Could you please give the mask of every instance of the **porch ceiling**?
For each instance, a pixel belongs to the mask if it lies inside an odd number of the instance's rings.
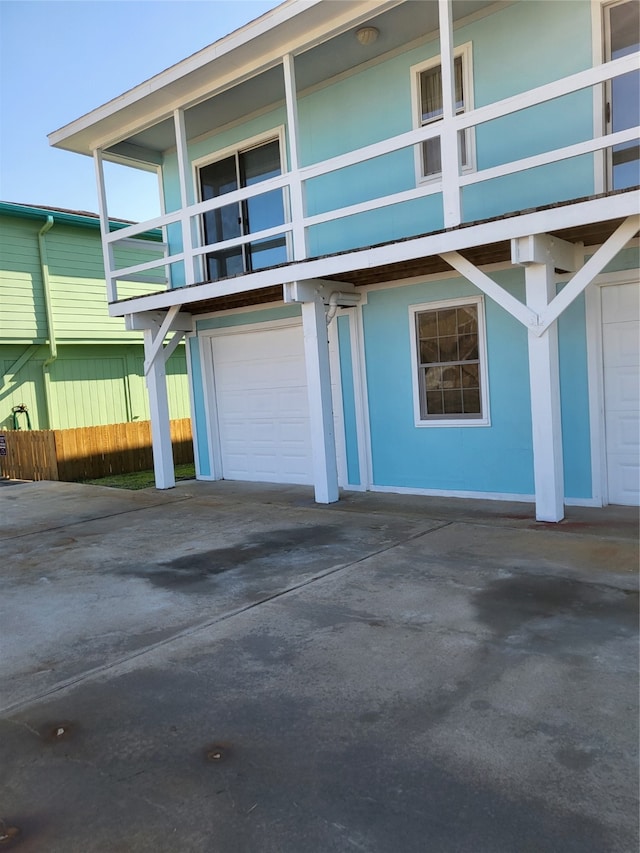
[[[285,99],[281,61],[284,52],[295,55],[298,90],[303,91],[382,56],[407,44],[437,35],[438,26],[438,3],[419,0],[344,0],[339,3],[316,2],[296,4],[295,0],[277,7],[267,14],[66,126],[49,135],[51,145],[86,154],[96,147],[117,149],[118,144],[125,141],[156,153],[169,150],[175,146],[172,112],[178,106],[187,108],[185,119],[188,138],[192,139],[243,118],[255,111],[272,107]],[[501,8],[514,0],[454,0],[453,9],[454,24],[492,7]],[[380,34],[372,44],[362,46],[354,35],[362,25],[375,26]]]
[[[322,277],[339,282],[346,282],[358,287],[442,273],[449,273],[453,269],[437,254],[369,267],[365,267]],[[278,284],[246,292],[235,293],[213,298],[185,302],[185,308],[195,315],[276,302],[283,299],[282,285]],[[547,229],[546,233],[572,243],[582,243],[586,246],[597,246],[605,242],[623,222],[626,217],[622,216],[617,218],[560,228]],[[507,239],[463,249],[460,253],[473,264],[480,267],[492,264],[507,263],[511,258],[511,240]],[[465,228],[501,221],[505,216],[468,224],[455,230],[461,231]],[[559,204],[530,211],[521,211],[519,215],[562,207],[567,205]],[[287,280],[285,271],[297,261],[281,265],[283,280]],[[394,241],[378,245],[387,246],[418,239],[414,237],[403,241]],[[181,290],[182,293],[200,286],[203,282]],[[337,253],[325,257],[334,258],[346,253]],[[309,259],[315,263],[318,258]]]

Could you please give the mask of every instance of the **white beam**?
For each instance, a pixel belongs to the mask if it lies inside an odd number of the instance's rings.
[[[125,315],[125,327],[127,331],[139,331],[147,329],[160,329],[167,316],[167,311],[147,311]],[[193,319],[192,315],[186,312],[180,312],[175,314],[171,324],[170,331],[181,331],[190,332],[193,328]]]
[[[285,283],[283,287],[283,297],[285,303],[301,303],[309,301],[321,300],[327,305],[332,294],[338,292],[356,294],[356,288],[352,283],[320,279],[309,279],[302,281],[298,281]]]
[[[175,109],[174,114],[174,121],[180,190],[182,213],[181,222],[185,272],[185,284],[190,285],[196,283],[198,276],[196,266],[199,262],[194,259],[193,252],[195,240],[195,231],[189,216],[185,214],[184,209],[193,205],[195,201],[193,182],[191,178],[189,166],[189,157],[184,113],[184,109]]]
[[[290,195],[291,216],[293,224],[293,240],[294,258],[299,261],[308,257],[304,219],[306,214],[305,191],[300,174],[300,157],[299,126],[297,104],[297,93],[294,58],[290,53],[283,57],[283,65],[287,119],[287,128],[289,143]]]
[[[537,335],[534,330],[529,330],[528,343],[534,473],[536,507],[536,517],[537,521],[558,522],[564,517],[564,487],[557,327],[555,324],[542,335]],[[541,264],[534,263],[525,267],[526,300],[529,308],[539,315],[555,295],[555,276],[553,263]]]
[[[146,377],[149,399],[154,471],[156,488],[161,489],[168,489],[175,486],[175,474],[172,449],[166,377],[165,359],[151,357],[155,344],[153,329],[145,329],[144,334],[144,343],[146,360],[150,365]]]
[[[576,245],[547,234],[533,234],[513,239],[511,243],[512,263],[525,266],[532,263],[543,264],[553,264],[554,268],[565,271],[574,271],[580,264],[576,256]]]
[[[103,163],[103,155],[101,149],[96,149],[93,153],[98,195],[98,206],[99,210],[103,257],[107,290],[107,302],[112,303],[117,301],[117,282],[113,271],[115,266],[113,246],[108,240],[110,233],[109,219]]]
[[[173,353],[179,344],[183,339],[185,335],[185,331],[176,331],[172,338],[168,343],[162,350],[162,354],[165,364]]]
[[[440,255],[444,260],[512,316],[528,328],[538,324],[538,318],[537,314],[521,302],[460,254],[456,252],[451,252]]]
[[[321,299],[302,303],[302,313],[306,371],[308,391],[315,499],[319,503],[331,503],[339,500],[333,413],[328,340],[324,305]]]
[[[145,375],[147,375],[152,367],[157,358],[158,353],[162,350],[164,340],[171,328],[173,321],[180,310],[181,305],[174,305],[168,311],[155,335],[152,334],[151,343],[149,348],[145,347],[145,362],[144,367]]]
[[[631,191],[621,194],[505,218],[370,248],[366,248],[315,259],[292,263],[286,266],[256,272],[230,279],[208,283],[187,289],[182,288],[132,299],[108,307],[111,316],[122,316],[133,311],[158,310],[179,302],[184,305],[206,299],[259,289],[289,281],[346,274],[353,271],[456,251],[536,233],[541,233],[634,215],[640,206],[640,191]]]
[[[458,182],[459,174],[459,162],[457,132],[455,121],[456,109],[453,40],[452,0],[439,0],[439,21],[443,102],[442,131],[440,139],[440,148],[443,188],[443,206],[445,227],[455,227],[461,223],[461,200]]]
[[[635,215],[627,218],[572,278],[544,310],[540,318],[539,334],[543,332],[553,324],[561,314],[593,280],[618,253],[635,235],[640,227],[640,215]]]

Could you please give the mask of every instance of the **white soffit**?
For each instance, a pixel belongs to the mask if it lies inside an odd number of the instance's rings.
[[[250,23],[80,118],[49,134],[48,139],[52,146],[89,155],[94,148],[115,141],[127,128],[138,129],[160,119],[177,106],[187,106],[205,97],[211,88],[212,79],[221,90],[237,81],[254,75],[278,62],[284,52],[304,48],[308,44],[324,40],[337,28],[354,25],[379,11],[399,4],[403,0],[340,0],[339,4],[326,0],[287,0],[282,4]]]
[[[409,35],[419,37],[438,30],[438,3],[421,0],[288,0],[279,6],[252,22],[82,117],[51,133],[48,138],[52,146],[90,155],[96,147],[105,148],[139,133],[168,118],[176,107],[187,108],[280,65],[283,54],[290,52],[301,56],[300,88],[319,82],[320,72],[330,76],[399,46],[396,42],[406,43]],[[492,0],[454,0],[454,19],[458,20],[509,4]],[[358,26],[370,21],[381,26],[380,41],[366,53],[351,35]]]

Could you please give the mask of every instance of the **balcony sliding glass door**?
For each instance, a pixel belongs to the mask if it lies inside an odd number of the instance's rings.
[[[280,150],[278,139],[232,155],[202,167],[199,171],[200,192],[202,201],[213,199],[243,187],[248,187],[281,174]],[[229,240],[275,227],[284,223],[283,193],[280,188],[239,203],[231,204],[206,213],[203,217],[203,234],[206,245]],[[280,235],[247,243],[239,246],[206,254],[206,276],[209,281],[262,269],[288,260],[285,237]]]

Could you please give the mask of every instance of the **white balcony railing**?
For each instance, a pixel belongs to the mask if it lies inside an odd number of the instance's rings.
[[[455,139],[459,133],[581,90],[595,87],[638,69],[640,54],[636,53],[586,70],[509,98],[458,115],[446,116],[439,122],[386,139],[382,141],[284,174],[210,200],[188,205],[148,221],[103,234],[109,302],[118,301],[117,281],[141,281],[149,271],[164,267],[169,282],[171,265],[184,263],[186,285],[201,281],[200,260],[206,254],[240,246],[276,236],[285,236],[292,247],[290,260],[300,260],[306,257],[306,236],[314,226],[436,194],[443,198],[445,228],[456,227],[464,222],[461,201],[462,188],[602,150],[640,139],[640,128],[636,127],[602,135],[595,135],[590,139],[463,175],[458,168],[448,168],[445,158],[441,179],[407,190],[301,217],[301,221],[288,221],[281,225],[215,244],[198,245],[199,219],[203,214],[280,189],[284,195],[284,210],[291,209],[291,199],[304,197],[304,186],[310,181],[400,150],[411,148],[433,138]],[[183,244],[182,251],[170,252],[167,247],[162,258],[117,269],[114,263],[114,247],[152,229],[166,229],[180,224]]]

